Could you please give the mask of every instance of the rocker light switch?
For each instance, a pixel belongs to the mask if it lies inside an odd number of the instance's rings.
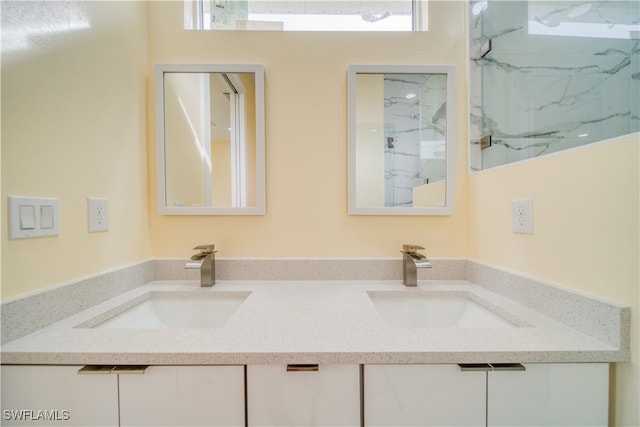
[[[59,218],[58,199],[52,198],[20,197],[18,196],[8,196],[9,239],[19,239],[52,236],[57,236],[59,233]]]
[[[35,206],[32,204],[20,204],[19,207],[19,214],[20,230],[31,230],[35,229]]]
[[[52,229],[54,226],[54,207],[50,205],[41,205],[40,226],[41,229]]]

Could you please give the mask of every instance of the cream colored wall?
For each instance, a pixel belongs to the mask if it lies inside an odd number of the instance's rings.
[[[636,139],[600,145],[467,176],[466,105],[464,1],[430,2],[430,31],[425,33],[359,34],[196,32],[182,31],[182,2],[84,2],[89,28],[30,38],[34,44],[2,59],[2,201],[8,194],[59,197],[62,234],[54,238],[8,241],[2,228],[2,298],[9,297],[154,256],[159,257],[187,257],[196,243],[215,242],[222,257],[397,257],[401,243],[412,242],[425,245],[431,257],[468,257],[633,306],[633,363],[617,365],[614,375],[612,414],[615,425],[638,425],[639,257],[638,198],[640,155]],[[153,76],[152,64],[174,62],[263,63],[266,75],[267,145],[267,215],[258,217],[159,217],[155,212],[155,184],[152,77],[147,78],[147,153],[145,145],[144,75]],[[388,217],[348,216],[346,212],[346,76],[349,63],[454,64],[457,68],[456,215],[441,217]],[[511,199],[528,196],[534,199],[535,235],[514,235],[510,230]],[[104,233],[87,234],[86,199],[90,195],[110,198],[111,231]],[[51,17],[55,28],[66,27],[59,20],[76,14],[41,12],[32,16]],[[77,3],[50,2],[47,8],[71,7]],[[149,64],[145,63],[147,52],[146,11],[148,7]],[[6,206],[2,207],[2,223],[6,225]],[[3,35],[3,50],[9,40]]]
[[[147,222],[147,163],[145,118],[146,28],[146,4],[130,2],[10,2],[2,2],[2,255],[2,299],[149,258],[150,254]],[[59,198],[60,233],[57,237],[9,240],[4,229],[7,223],[6,195],[53,197]],[[87,197],[105,197],[109,199],[110,231],[89,234],[87,230]]]
[[[385,206],[385,200],[384,149],[385,145],[384,112],[384,74],[359,74],[356,80],[356,160],[355,164],[356,172],[356,206],[362,208],[368,207],[377,208]]]
[[[245,126],[246,138],[246,200],[247,206],[256,206],[257,202],[256,187],[256,157],[257,153],[256,140],[256,108],[255,79],[252,74],[239,73],[239,76],[246,90],[245,97],[245,110],[244,112],[246,120]]]
[[[267,215],[255,217],[170,217],[149,213],[154,257],[180,257],[189,255],[194,244],[215,242],[220,257],[398,257],[402,243],[418,243],[428,248],[427,254],[436,257],[463,257],[467,255],[467,233],[466,142],[466,86],[463,72],[466,62],[463,2],[434,2],[430,8],[430,32],[377,34],[373,33],[193,32],[182,30],[182,3],[169,1],[149,3],[149,76],[152,64],[169,62],[260,63],[265,67],[266,102]],[[454,216],[434,217],[392,217],[348,216],[347,211],[347,69],[349,64],[376,64],[452,64],[457,66],[457,113],[458,121],[456,164],[456,212]],[[148,125],[150,158],[154,156],[153,122]],[[155,188],[152,183],[149,204],[155,207]],[[150,182],[154,183],[155,169],[149,171]]]
[[[213,195],[212,202],[212,206],[217,207],[228,207],[232,205],[231,184],[231,142],[228,140],[215,140],[211,142],[212,176],[212,189]]]
[[[210,135],[205,132],[205,126],[209,126],[210,118],[205,119],[203,92],[209,88],[209,82],[204,76],[196,74],[174,73],[167,73],[164,77],[165,96],[164,101],[165,128],[166,177],[167,175],[165,190],[167,206],[175,206],[179,203],[185,206],[205,206],[205,194],[209,189],[205,190],[204,176],[210,175],[208,168],[202,156],[203,145],[209,144]]]
[[[476,260],[620,303],[632,307],[632,362],[617,364],[613,377],[612,426],[640,426],[638,409],[640,376],[639,371],[640,361],[639,336],[640,326],[639,221],[640,217],[639,136],[635,136],[590,146],[475,174],[469,178],[471,256]],[[511,201],[518,198],[533,198],[534,235],[514,234],[511,230]]]
[[[446,195],[446,180],[443,180],[432,183],[416,186],[412,188],[413,194],[412,198],[413,202],[413,206],[422,207],[444,206]]]

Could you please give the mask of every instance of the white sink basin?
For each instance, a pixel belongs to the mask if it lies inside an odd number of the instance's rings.
[[[457,292],[429,295],[422,291],[391,291],[387,292],[368,292],[369,296],[381,318],[390,326],[396,328],[505,328],[516,327],[518,326],[469,298],[465,293]]]
[[[189,291],[185,292],[159,291],[152,291],[133,301],[134,305],[124,304],[115,310],[108,319],[94,319],[94,321],[82,326],[96,328],[137,329],[177,328],[217,328],[223,326],[248,296],[251,292],[215,291]]]

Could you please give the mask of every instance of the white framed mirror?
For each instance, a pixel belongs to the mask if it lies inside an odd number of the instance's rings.
[[[158,213],[165,215],[265,215],[265,156],[264,69],[262,65],[246,64],[157,64],[155,68],[157,203]]]
[[[455,66],[391,65],[349,65],[348,76],[348,210],[351,215],[451,215],[454,208]]]

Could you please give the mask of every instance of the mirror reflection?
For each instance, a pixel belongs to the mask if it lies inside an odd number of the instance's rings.
[[[156,69],[158,157],[158,207],[161,214],[264,214],[264,127],[262,66],[158,65]]]
[[[357,214],[449,214],[452,210],[453,127],[448,125],[453,119],[453,99],[452,67],[392,66],[354,66],[350,66],[349,81],[349,98],[350,154],[349,213]]]

